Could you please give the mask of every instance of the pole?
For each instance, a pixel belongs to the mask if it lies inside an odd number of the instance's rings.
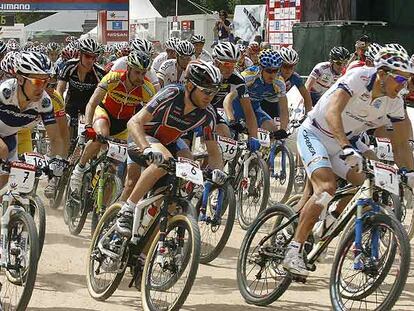
[[[178,4],[179,0],[176,0],[176,17],[178,17]]]

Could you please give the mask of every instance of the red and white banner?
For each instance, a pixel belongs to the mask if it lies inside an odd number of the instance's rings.
[[[98,15],[98,39],[101,43],[105,44],[110,43],[128,41],[129,39],[129,28],[128,11],[100,11]]]

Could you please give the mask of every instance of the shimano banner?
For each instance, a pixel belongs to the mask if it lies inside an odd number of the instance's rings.
[[[112,10],[127,11],[129,2],[126,0],[56,0],[52,1],[42,0],[1,0],[0,5],[0,11],[10,12],[21,11],[48,11],[71,10]]]
[[[248,42],[253,41],[256,35],[261,35],[264,28],[266,9],[266,5],[237,5],[235,8],[235,12],[233,21],[233,25],[234,33],[235,37],[239,37]]]

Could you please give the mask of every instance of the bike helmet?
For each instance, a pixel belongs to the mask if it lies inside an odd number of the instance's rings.
[[[240,51],[238,47],[232,43],[228,42],[224,42],[216,45],[213,50],[212,56],[220,61],[237,61],[240,57]]]
[[[398,51],[402,52],[406,54],[408,54],[407,50],[401,45],[397,43],[389,43],[391,44],[386,44],[385,47],[394,49]]]
[[[382,47],[380,44],[376,43],[371,43],[368,47],[364,54],[366,58],[372,61],[374,61],[375,57],[375,55],[379,52]]]
[[[72,45],[67,45],[66,47],[62,49],[61,55],[63,59],[68,60],[73,58],[77,58],[79,53],[78,49],[77,49]]]
[[[344,62],[348,60],[350,56],[350,55],[349,51],[345,48],[340,46],[341,47],[336,47],[332,48],[329,54],[329,57],[330,61],[335,61]]]
[[[177,44],[181,41],[177,38],[174,37],[169,39],[165,42],[165,49],[174,50],[175,52],[177,45]]]
[[[280,68],[283,62],[281,56],[275,51],[268,49],[267,50],[263,50],[259,55],[259,62],[261,67],[264,68]]]
[[[7,52],[7,48],[6,44],[2,41],[0,41],[0,54],[5,54]]]
[[[79,49],[82,53],[86,53],[90,54],[99,55],[101,51],[100,45],[93,39],[89,38],[78,41],[80,42],[79,43]]]
[[[147,54],[148,55],[152,55],[154,51],[153,44],[149,40],[143,39],[136,39],[130,42],[130,49],[133,51],[141,51]]]
[[[298,63],[299,59],[298,53],[292,48],[283,47],[278,51],[283,61],[283,63],[291,65],[295,65]]]
[[[51,62],[48,57],[44,54],[39,53],[35,52],[21,52],[18,58],[17,56],[15,63],[16,65],[16,72],[24,74],[45,74],[50,75],[52,72],[52,66]]]
[[[48,51],[60,51],[61,49],[60,45],[58,43],[54,42],[49,42],[51,43],[48,43],[47,47]]]
[[[190,56],[194,55],[195,51],[194,45],[190,42],[185,40],[183,41],[181,41],[177,44],[176,49],[175,49],[178,56]]]
[[[221,83],[222,77],[220,70],[211,63],[200,60],[196,60],[189,63],[186,72],[186,80],[191,82],[196,85],[200,87],[211,88],[219,88]]]
[[[260,51],[260,46],[258,42],[254,41],[252,42],[250,42],[249,46],[249,50],[254,53],[259,53]]]
[[[190,42],[194,44],[199,43],[205,43],[205,39],[204,36],[200,35],[193,35],[190,40]]]
[[[148,54],[141,51],[133,51],[128,55],[127,62],[128,66],[134,69],[143,70],[145,70],[149,68],[151,63],[151,60]]]
[[[20,49],[20,45],[14,40],[9,40],[6,45],[7,46],[7,50],[10,51],[19,51]]]
[[[414,69],[413,65],[410,61],[410,57],[407,54],[392,48],[384,47],[375,55],[374,65],[376,69],[380,69],[385,68],[393,70],[397,70],[408,73],[414,74]]]
[[[12,51],[11,51],[7,53],[6,54],[0,63],[0,69],[5,72],[11,75],[15,75],[15,61],[18,56],[19,58],[20,52]]]
[[[239,49],[241,54],[244,54],[246,52],[247,48],[244,44],[237,44],[238,49]]]

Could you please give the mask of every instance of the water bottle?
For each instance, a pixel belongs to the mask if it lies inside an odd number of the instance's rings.
[[[138,230],[138,234],[139,236],[143,236],[146,231],[148,226],[154,217],[157,213],[158,210],[156,206],[152,205],[151,207],[147,209],[147,211],[143,217],[141,224],[141,225]]]

